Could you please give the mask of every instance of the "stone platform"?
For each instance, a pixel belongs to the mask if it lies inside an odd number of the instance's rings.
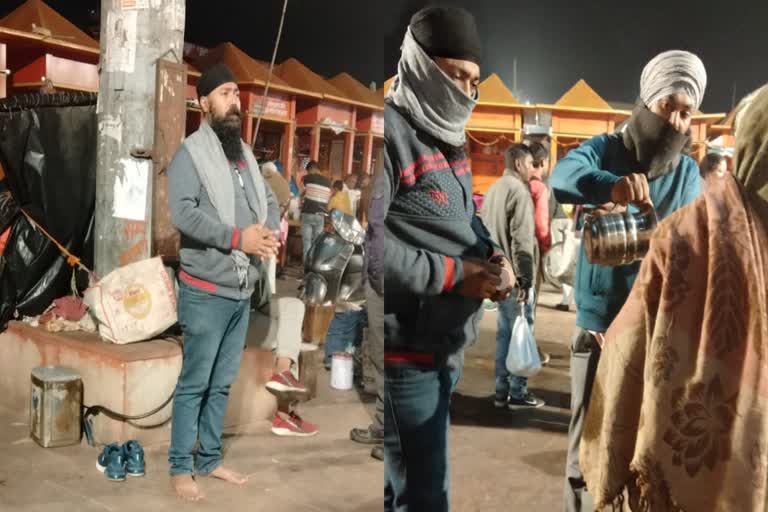
[[[18,322],[11,322],[7,330],[0,335],[0,345],[3,355],[0,359],[0,406],[28,415],[30,404],[30,373],[35,366],[60,365],[75,368],[81,373],[84,387],[84,402],[85,406],[100,405],[129,416],[144,414],[160,406],[173,392],[181,368],[182,356],[180,345],[169,338],[117,346],[103,341],[97,335],[82,332],[64,333],[49,333],[44,328],[34,327]],[[252,335],[244,354],[239,375],[231,390],[229,406],[225,420],[226,427],[233,427],[271,418],[276,408],[276,400],[264,387],[271,375],[275,358],[268,340],[256,341]],[[146,426],[164,424],[156,428],[139,428],[100,414],[93,419],[94,435],[98,443],[122,442],[128,439],[137,439],[146,445],[167,442],[170,436],[171,403],[157,413],[135,424]]]

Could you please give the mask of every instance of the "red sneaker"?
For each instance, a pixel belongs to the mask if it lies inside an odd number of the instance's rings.
[[[266,385],[267,390],[274,395],[280,400],[284,400],[292,402],[306,400],[309,394],[308,390],[293,374],[289,369],[280,373],[274,373],[271,379]]]
[[[282,436],[287,436],[308,437],[316,435],[319,431],[317,426],[300,418],[295,412],[284,416],[277,412],[272,423],[272,431],[275,435]]]

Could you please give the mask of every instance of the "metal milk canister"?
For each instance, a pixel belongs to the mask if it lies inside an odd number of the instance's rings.
[[[79,372],[72,368],[60,366],[46,366],[34,368],[31,374],[30,435],[41,447],[56,447],[79,444],[81,437],[81,425],[83,394],[83,385]]]

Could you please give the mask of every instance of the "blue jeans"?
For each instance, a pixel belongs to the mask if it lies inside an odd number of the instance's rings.
[[[519,376],[510,375],[506,368],[506,362],[512,330],[516,319],[519,315],[524,314],[532,333],[534,332],[534,317],[535,289],[531,288],[527,303],[522,307],[516,302],[517,290],[513,290],[510,298],[498,304],[497,319],[496,352],[495,369],[495,398],[500,401],[506,400],[507,397],[522,398],[528,393],[527,378]]]
[[[384,387],[385,429],[384,447],[385,453],[385,472],[384,512],[447,512],[449,508],[448,479],[448,437],[450,397],[460,377],[460,370],[450,368],[436,369],[385,365],[386,378]]]
[[[348,348],[353,347],[359,349],[362,343],[363,331],[367,324],[367,311],[364,309],[359,311],[350,311],[336,314],[330,324],[325,342],[325,357],[324,362],[326,369],[330,369],[332,356],[336,352],[345,352]]]
[[[183,335],[183,362],[173,401],[171,442],[169,452],[170,474],[176,475],[197,473],[203,475],[209,474],[221,464],[222,454],[221,442],[224,417],[227,407],[230,388],[239,371],[249,319],[250,300],[233,300],[215,296],[182,283],[179,291],[178,316]],[[196,463],[193,470],[193,448],[199,439],[199,445]]]
[[[314,242],[324,229],[324,216],[321,214],[301,214],[300,218],[301,222],[300,232],[302,237],[303,249],[303,261],[306,262],[308,254]]]

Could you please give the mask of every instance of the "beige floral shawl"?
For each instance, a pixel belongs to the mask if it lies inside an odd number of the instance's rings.
[[[768,190],[768,88],[752,96],[738,124],[735,173],[713,185],[694,203],[676,213],[659,226],[629,299],[608,332],[592,393],[581,445],[580,460],[586,483],[598,509],[612,506],[615,510],[704,512],[711,511],[753,512],[766,510],[766,484],[768,477],[768,316],[767,305],[768,239],[766,235]]]

